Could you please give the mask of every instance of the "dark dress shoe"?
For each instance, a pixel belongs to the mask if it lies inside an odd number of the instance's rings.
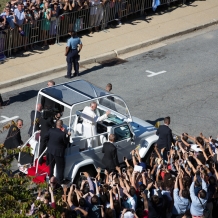
[[[68,77],[70,76],[64,76],[65,78],[70,79],[72,78],[72,76]]]
[[[79,74],[74,73],[73,76],[74,77],[79,76]]]

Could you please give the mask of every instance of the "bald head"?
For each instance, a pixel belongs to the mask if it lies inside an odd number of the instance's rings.
[[[63,124],[63,121],[62,120],[58,120],[56,123],[56,128],[62,128]]]

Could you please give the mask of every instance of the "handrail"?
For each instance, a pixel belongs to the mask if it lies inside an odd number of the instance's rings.
[[[41,139],[40,141],[41,137],[39,135],[39,139],[37,152],[37,156],[36,158],[34,153],[34,159],[33,166],[35,166],[35,160],[38,158],[39,154],[40,145]]]
[[[85,137],[84,139],[74,141],[72,142],[77,142],[85,140],[92,138],[97,137],[101,135],[105,135],[110,133],[111,132],[107,132],[99,134],[98,134],[94,136],[89,137]]]
[[[42,153],[38,158],[38,161],[37,162],[35,174],[39,173],[38,172],[38,168],[39,160],[44,154],[47,150],[47,146],[44,151]]]
[[[37,131],[26,141],[27,142],[23,144],[20,148],[21,152],[20,150],[18,158],[18,163],[20,163],[20,157],[22,150],[33,137],[35,137],[36,133],[39,133],[41,131]]]

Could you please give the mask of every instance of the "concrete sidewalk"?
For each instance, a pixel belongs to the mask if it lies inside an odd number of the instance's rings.
[[[158,42],[177,35],[183,34],[218,23],[218,1],[210,0],[205,1],[196,1],[189,6],[185,5],[179,7],[171,8],[168,12],[166,11],[161,14],[156,14],[146,18],[149,20],[138,19],[130,23],[126,23],[123,25],[113,29],[93,34],[89,36],[85,35],[81,38],[84,46],[81,55],[81,65],[97,62],[119,56],[121,54]],[[58,71],[66,69],[66,62],[64,52],[66,44],[64,43],[52,45],[48,50],[37,50],[25,52],[23,56],[10,59],[0,66],[1,77],[0,78],[0,88],[3,88],[26,81],[36,79],[41,76],[51,74]]]

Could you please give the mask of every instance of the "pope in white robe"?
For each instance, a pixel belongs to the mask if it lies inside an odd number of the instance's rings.
[[[95,112],[95,111],[97,108],[97,103],[95,102],[93,102],[89,105],[91,106],[86,106],[82,112],[83,122],[83,128],[84,136],[88,138],[88,137],[92,137],[92,136],[97,135],[97,127],[96,125],[98,121],[101,121],[107,118],[108,114],[110,114],[110,111],[108,111],[103,115],[99,117]],[[87,139],[88,148],[94,147],[98,146],[98,142],[96,137],[93,137],[94,138]]]

